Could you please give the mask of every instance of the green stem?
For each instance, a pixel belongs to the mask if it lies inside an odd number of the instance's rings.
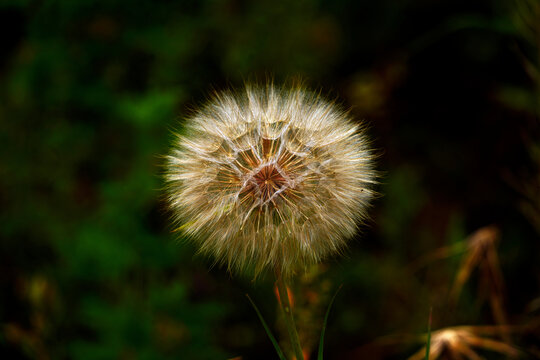
[[[278,270],[276,270],[276,286],[278,290],[280,307],[283,313],[284,320],[288,331],[291,343],[297,360],[304,360],[303,354],[295,324],[294,318],[290,304],[289,299],[287,288],[287,285],[285,281]]]

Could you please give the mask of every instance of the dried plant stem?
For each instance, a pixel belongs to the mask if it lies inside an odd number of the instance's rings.
[[[276,286],[278,290],[280,307],[282,311],[285,324],[290,338],[291,344],[295,354],[297,360],[304,360],[303,354],[295,324],[294,318],[290,304],[287,288],[286,282],[277,269],[276,271]]]

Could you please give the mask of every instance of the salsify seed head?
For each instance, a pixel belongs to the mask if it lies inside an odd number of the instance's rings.
[[[256,275],[267,268],[276,271],[286,277],[343,249],[347,239],[354,234],[360,221],[366,218],[366,210],[374,194],[372,186],[375,182],[373,159],[363,127],[353,122],[349,115],[334,104],[301,87],[281,88],[269,84],[265,86],[247,86],[242,92],[218,92],[186,122],[182,134],[177,136],[171,152],[167,158],[166,175],[168,198],[175,221],[181,230],[197,244],[201,252],[226,265],[232,272],[253,269]]]

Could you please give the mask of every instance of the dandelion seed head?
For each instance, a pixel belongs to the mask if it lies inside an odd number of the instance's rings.
[[[198,246],[201,252],[226,265],[232,271],[243,271],[252,267],[257,274],[268,268],[279,271],[284,276],[289,276],[304,268],[344,249],[347,240],[356,232],[358,223],[366,218],[366,211],[374,194],[372,186],[375,182],[372,154],[363,127],[354,123],[350,117],[336,105],[301,87],[279,88],[270,84],[263,87],[248,86],[240,93],[226,92],[216,93],[205,105],[186,121],[183,133],[177,136],[171,152],[167,158],[166,175],[168,198],[175,222]]]

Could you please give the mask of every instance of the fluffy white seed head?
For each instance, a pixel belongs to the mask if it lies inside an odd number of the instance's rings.
[[[343,249],[347,239],[355,233],[358,223],[366,217],[366,210],[373,195],[371,187],[375,180],[369,143],[361,126],[354,123],[346,113],[321,97],[300,87],[278,88],[272,85],[254,87],[247,85],[244,91],[237,93],[227,92],[217,93],[205,106],[186,121],[183,133],[177,137],[167,161],[166,175],[169,203],[178,227],[199,246],[201,252],[228,266],[233,272],[253,268],[256,274],[267,268],[278,271],[286,277]]]

